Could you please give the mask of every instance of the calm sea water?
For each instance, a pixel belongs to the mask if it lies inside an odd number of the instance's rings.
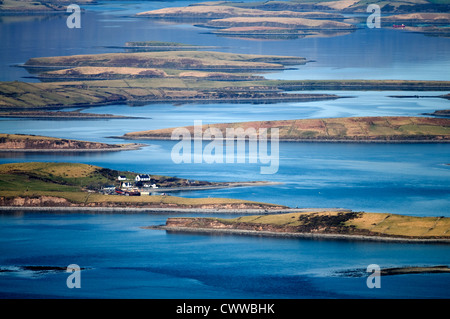
[[[142,226],[162,224],[166,218],[175,215],[119,214],[86,214],[22,213],[18,211],[15,215],[7,214],[0,215],[0,291],[0,297],[30,298],[268,298],[450,298],[449,284],[450,274],[422,274],[381,277],[381,288],[369,289],[366,284],[367,276],[366,268],[370,264],[377,264],[381,267],[414,266],[448,264],[449,245],[434,245],[315,240],[281,239],[222,235],[216,236],[184,234],[169,234],[164,231],[143,229]],[[24,270],[23,266],[55,266],[66,267],[70,264],[76,264],[85,269],[81,271],[81,289],[67,289],[66,280],[69,274],[63,271],[36,271]]]
[[[172,215],[25,213],[18,211],[0,215],[0,297],[164,298],[450,298],[450,275],[430,274],[382,277],[382,289],[367,289],[365,267],[374,263],[384,267],[419,266],[449,264],[449,249],[446,245],[388,244],[361,242],[170,234],[163,231],[140,229],[141,226],[162,224]],[[277,203],[297,207],[341,207],[361,211],[386,212],[420,216],[450,216],[450,158],[449,146],[444,144],[373,144],[280,143],[280,161],[278,173],[271,175],[260,175],[261,164],[174,164],[170,156],[174,141],[141,141],[149,146],[136,151],[91,154],[71,153],[64,154],[0,153],[0,163],[35,161],[58,161],[87,163],[117,169],[214,181],[270,180],[283,183],[275,186],[227,189],[174,194],[189,197],[227,197]],[[363,29],[340,37],[269,41],[218,37],[191,25],[155,21],[130,17],[137,12],[170,6],[183,6],[194,1],[168,1],[126,2],[114,1],[86,7],[80,30],[70,30],[65,27],[65,16],[0,17],[0,81],[33,81],[25,69],[10,66],[26,62],[30,57],[111,52],[121,52],[105,46],[121,46],[127,41],[158,40],[217,46],[224,52],[302,56],[314,61],[297,69],[264,75],[269,78],[292,79],[397,79],[450,80],[450,40],[387,29],[375,30]],[[119,120],[60,121],[0,119],[0,132],[34,134],[115,143],[124,142],[118,136],[133,131],[190,125],[197,119],[207,123],[308,118],[387,115],[398,116],[415,116],[449,107],[449,101],[434,97],[447,92],[422,92],[426,97],[397,99],[391,95],[416,95],[417,92],[325,92],[347,97],[338,100],[301,103],[180,105],[159,104],[136,107],[121,105],[91,108],[82,111],[138,116],[144,119]],[[24,266],[66,266],[74,263],[86,268],[82,273],[82,289],[66,288],[67,273],[55,271],[40,272],[25,270]],[[342,275],[346,270],[358,276]]]

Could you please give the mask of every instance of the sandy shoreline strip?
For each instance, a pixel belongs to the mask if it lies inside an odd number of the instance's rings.
[[[429,239],[392,237],[372,236],[354,235],[336,234],[314,233],[303,233],[281,232],[260,231],[235,229],[219,229],[201,228],[179,227],[170,227],[162,225],[163,226],[152,226],[142,227],[145,229],[165,230],[171,232],[187,233],[214,234],[225,234],[234,235],[255,236],[290,238],[317,239],[342,240],[374,241],[383,242],[415,243],[429,243],[450,244],[450,239]]]

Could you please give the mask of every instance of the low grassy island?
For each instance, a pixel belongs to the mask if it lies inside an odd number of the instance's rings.
[[[124,46],[109,46],[112,48],[121,48],[126,50],[126,52],[136,52],[159,51],[190,51],[199,50],[214,49],[219,48],[215,46],[211,46],[195,45],[175,42],[153,41],[130,41],[126,42]]]
[[[231,6],[241,8],[264,10],[281,11],[286,10],[298,12],[303,12],[314,11],[336,13],[367,13],[368,0],[343,0],[329,1],[293,0],[289,1],[279,0],[270,0],[268,1],[236,2],[228,1],[218,1],[202,2],[198,4],[193,4],[189,6],[199,5],[204,6],[208,5],[215,6]],[[403,0],[401,1],[380,1],[376,2],[380,7],[381,11],[390,14],[428,12],[448,12],[450,8],[449,2],[436,0]]]
[[[68,152],[72,151],[79,152],[91,152],[132,150],[137,149],[145,145],[136,143],[122,144],[110,144],[104,143],[83,141],[50,137],[42,136],[19,134],[4,134],[0,134],[0,152],[9,152],[13,151],[30,152],[53,152],[57,151]]]
[[[119,171],[86,164],[72,163],[49,163],[33,162],[31,163],[16,163],[0,165],[0,209],[30,208],[34,209],[54,207],[60,209],[94,209],[99,212],[110,209],[126,210],[135,209],[141,209],[156,210],[161,209],[177,211],[185,209],[230,210],[241,210],[249,209],[274,211],[287,209],[286,206],[234,199],[220,198],[186,198],[166,195],[173,191],[192,191],[217,188],[272,185],[268,182],[212,182],[193,180],[167,176],[144,174],[125,171]]]
[[[206,3],[194,4],[184,7],[174,7],[161,9],[138,13],[137,16],[150,18],[178,20],[188,20],[197,26],[214,29],[213,33],[220,35],[234,36],[239,35],[249,35],[262,37],[281,36],[290,36],[305,37],[306,35],[313,36],[311,32],[305,34],[305,30],[311,31],[312,30],[319,32],[348,30],[352,31],[357,28],[354,24],[343,22],[345,17],[338,13],[324,12],[316,11],[312,12],[281,10],[268,10],[252,8],[239,7],[239,4],[228,2],[217,2],[213,3]]]
[[[323,31],[328,30],[355,30],[355,25],[337,21],[299,18],[261,17],[233,17],[231,18],[210,20],[206,23],[199,26],[214,28],[248,27],[268,27],[283,28],[295,30],[319,30]]]
[[[232,2],[218,2],[216,3],[204,3],[194,4],[184,7],[173,7],[160,9],[138,13],[137,16],[142,17],[156,18],[173,19],[219,19],[237,17],[274,17],[278,18],[283,17],[299,18],[318,19],[344,19],[342,15],[336,13],[322,12],[298,12],[285,10],[281,11],[274,11],[258,9],[238,7]]]
[[[0,109],[7,111],[27,111],[39,109],[55,109],[73,107],[86,107],[115,104],[124,104],[139,105],[154,103],[273,103],[288,101],[298,102],[336,99],[341,97],[334,94],[286,92],[308,90],[387,90],[446,91],[450,89],[450,81],[413,81],[377,80],[267,80],[260,73],[284,70],[293,67],[300,67],[309,61],[305,57],[242,54],[202,51],[168,51],[94,54],[31,58],[23,66],[35,77],[41,79],[43,83],[7,82],[0,82]],[[139,45],[147,43],[135,42]]]
[[[45,1],[23,0],[2,0],[0,3],[0,14],[32,14],[55,13],[64,13],[66,10],[66,6],[61,5],[56,1]]]
[[[186,70],[233,70],[241,72],[244,70],[256,70],[260,71],[269,70],[283,70],[286,65],[297,65],[307,63],[306,59],[302,57],[258,55],[225,53],[220,52],[198,51],[160,51],[156,52],[114,53],[49,57],[31,58],[23,66],[27,68],[62,68],[87,66],[96,67],[158,68],[162,68]]]
[[[450,219],[443,217],[418,217],[381,213],[349,212],[339,212],[335,211],[317,212],[312,211],[301,213],[275,214],[245,216],[231,219],[219,218],[168,218],[165,225],[148,228],[164,229],[168,231],[181,232],[225,233],[243,235],[269,236],[309,238],[349,239],[418,242],[433,242],[450,243]]]
[[[267,129],[269,137],[272,129],[276,127],[279,131],[279,141],[295,141],[302,142],[306,141],[325,142],[450,142],[450,120],[443,118],[413,117],[352,117],[350,118],[306,119],[274,121],[264,121],[214,124],[203,124],[202,129],[203,134],[206,129],[215,129],[220,131],[223,139],[236,138],[248,139],[257,138],[261,129]],[[128,133],[121,137],[128,139],[171,139],[174,128],[162,129]],[[227,136],[227,129],[243,128],[242,136]],[[183,127],[194,136],[194,126]],[[215,139],[221,139],[216,134]]]
[[[399,24],[403,23],[414,24],[450,24],[450,13],[411,13],[409,14],[402,14],[387,16],[383,17],[383,22]]]
[[[449,25],[450,21],[450,14],[445,12],[446,13],[420,13],[400,14],[387,16],[382,19],[384,27],[391,27],[397,30],[402,30],[420,33],[427,35],[449,37],[450,33],[450,29]]]
[[[450,109],[445,109],[447,110],[437,110],[432,113],[424,113],[424,115],[430,115],[440,117],[450,117]]]
[[[58,120],[80,120],[115,119],[135,119],[140,117],[125,116],[109,114],[101,114],[89,113],[81,112],[81,110],[73,111],[43,111],[45,110],[28,111],[0,111],[0,118],[28,118],[35,119]]]
[[[67,6],[73,3],[69,0],[45,0],[41,1],[33,0],[0,0],[0,15],[5,14],[15,14],[19,15],[32,14],[56,14],[54,13],[65,14],[66,12]],[[77,4],[85,4],[94,3],[96,0],[77,0]]]
[[[196,26],[210,28],[212,33],[222,36],[279,39],[291,39],[309,37],[338,36],[352,32],[365,22],[366,17],[362,18],[357,16],[350,18],[345,14],[351,13],[366,14],[369,2],[356,0],[334,1],[320,1],[297,0],[293,1],[236,2],[228,1],[214,1],[197,3],[182,7],[172,7],[137,13],[136,16],[150,18],[192,23]],[[416,0],[404,0],[402,1],[380,1],[375,3],[385,15],[382,20],[384,27],[389,27],[393,24],[399,23],[404,28],[403,22],[407,24],[406,30],[429,34],[448,34],[448,13],[450,4],[438,1]],[[424,23],[434,25],[441,23],[441,27],[423,25]]]

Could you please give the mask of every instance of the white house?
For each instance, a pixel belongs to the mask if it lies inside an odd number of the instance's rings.
[[[121,188],[130,188],[134,186],[131,182],[122,182],[121,184]]]
[[[127,180],[126,176],[120,175],[120,177],[119,175],[117,179],[120,181],[122,181]]]
[[[138,182],[150,181],[151,179],[151,177],[149,175],[145,174],[140,174],[142,175],[138,175],[135,177],[135,181]]]

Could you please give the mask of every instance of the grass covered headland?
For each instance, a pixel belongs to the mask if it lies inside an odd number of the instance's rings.
[[[178,231],[211,231],[253,235],[263,235],[301,237],[320,237],[324,235],[330,235],[335,237],[354,238],[418,239],[439,240],[450,243],[450,219],[445,217],[419,217],[382,213],[350,212],[339,212],[335,211],[319,212],[298,213],[276,214],[245,216],[231,219],[219,218],[185,218],[177,217],[168,219],[163,229]]]
[[[257,138],[258,132],[261,128],[270,129],[277,128],[279,132],[279,140],[302,141],[377,142],[392,142],[421,141],[448,142],[450,137],[450,119],[442,118],[412,117],[359,117],[341,118],[288,120],[209,124],[203,125],[203,129],[219,129],[225,139],[227,136],[227,129],[234,128],[241,128],[248,131],[243,138]],[[123,137],[129,139],[170,139],[174,128],[162,129],[127,133]],[[194,133],[194,126],[184,127],[191,132],[192,137]]]
[[[119,187],[118,176],[124,176],[129,181],[134,181],[138,173],[114,170],[91,165],[75,163],[51,163],[34,162],[30,163],[16,163],[0,165],[0,206],[25,207],[23,206],[42,207],[141,207],[148,208],[152,207],[163,208],[243,208],[276,209],[284,208],[283,206],[242,200],[222,198],[185,198],[173,196],[157,195],[128,196],[114,195],[105,195],[101,190],[107,186],[115,186]],[[204,181],[194,181],[175,177],[155,175],[151,175],[151,181],[161,189],[182,188],[189,190],[201,189],[203,187],[233,187],[233,183],[215,183]]]
[[[75,151],[79,152],[84,151],[116,151],[138,149],[142,145],[136,144],[112,144],[66,139],[35,135],[17,134],[8,134],[0,133],[0,151],[40,151],[44,152],[59,151]]]

